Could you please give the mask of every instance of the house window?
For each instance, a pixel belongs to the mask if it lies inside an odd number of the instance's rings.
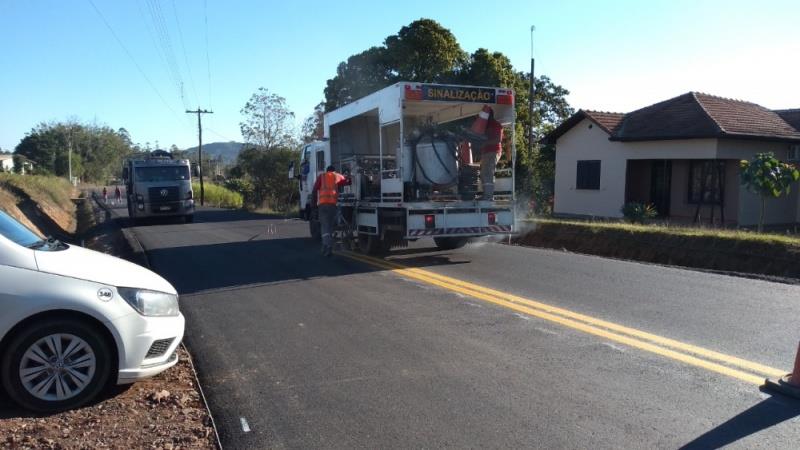
[[[690,166],[689,181],[688,202],[691,204],[706,204],[721,205],[723,198],[723,189],[725,182],[725,161],[715,160],[706,160],[704,161],[691,161]]]
[[[600,190],[601,160],[584,160],[582,161],[577,161],[576,189],[583,190]]]

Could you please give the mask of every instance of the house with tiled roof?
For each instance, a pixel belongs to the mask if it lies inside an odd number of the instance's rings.
[[[760,199],[740,185],[739,162],[761,152],[771,152],[784,161],[798,163],[800,159],[800,109],[771,110],[754,103],[691,92],[629,113],[617,113],[580,110],[544,138],[544,143],[555,145],[556,162],[554,214],[564,216],[619,218],[624,203],[635,202],[654,204],[661,218],[678,222],[724,223],[729,226],[750,226],[758,222]],[[767,201],[765,224],[800,224],[800,198],[795,184],[790,195]]]

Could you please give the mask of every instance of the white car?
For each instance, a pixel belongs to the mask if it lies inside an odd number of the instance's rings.
[[[178,294],[172,285],[156,274],[140,266],[105,254],[51,240],[43,239],[0,210],[0,378],[7,393],[19,405],[34,411],[49,412],[79,407],[92,399],[110,383],[125,384],[158,374],[177,363],[176,349],[183,337],[184,319],[178,308]]]

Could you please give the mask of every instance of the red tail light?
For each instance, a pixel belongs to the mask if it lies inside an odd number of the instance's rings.
[[[435,215],[431,214],[427,215],[425,215],[425,227],[428,228],[435,228]]]
[[[496,213],[492,212],[489,212],[488,215],[488,224],[491,225],[495,225],[496,223]]]

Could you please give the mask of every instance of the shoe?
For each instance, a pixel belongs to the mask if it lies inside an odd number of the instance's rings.
[[[332,255],[332,247],[327,247],[325,252],[324,256],[329,257],[333,256]]]

